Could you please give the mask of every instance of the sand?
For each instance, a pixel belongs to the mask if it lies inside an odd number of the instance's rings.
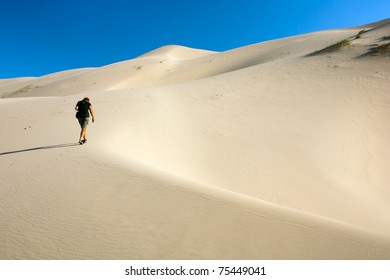
[[[97,68],[74,69],[45,76],[0,80],[0,220],[0,259],[390,259],[390,147],[390,55],[377,47],[390,43],[390,19],[354,28],[323,31],[270,41],[218,53],[179,46],[165,46],[134,59]],[[88,144],[77,145],[79,130],[73,106],[85,96],[90,97],[97,119],[88,128]],[[347,38],[348,44],[337,44]]]

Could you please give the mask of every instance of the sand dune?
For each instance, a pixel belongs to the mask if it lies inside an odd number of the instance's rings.
[[[387,171],[390,160],[390,94],[390,59],[385,47],[390,41],[390,19],[354,28],[323,31],[266,42],[218,53],[179,46],[165,46],[134,59],[97,68],[74,69],[41,77],[0,80],[0,223],[0,258],[5,259],[344,259],[390,259],[390,175]],[[88,127],[89,143],[80,147],[77,143],[79,130],[73,107],[85,95],[89,96],[96,112],[96,122]]]

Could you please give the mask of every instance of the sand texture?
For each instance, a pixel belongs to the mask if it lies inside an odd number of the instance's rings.
[[[74,69],[45,76],[0,80],[0,259],[390,259],[390,19],[354,28],[323,31],[265,42],[223,52],[213,52],[172,45],[162,47],[134,59],[97,68]],[[90,97],[97,119],[88,126],[88,144],[77,144],[80,129],[73,107],[85,96]]]

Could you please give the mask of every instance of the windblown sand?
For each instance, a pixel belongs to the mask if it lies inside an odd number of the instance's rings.
[[[390,19],[354,28],[324,31],[270,41],[219,53],[176,46],[166,46],[134,59],[102,67],[71,70],[40,77],[0,80],[0,231],[0,259],[390,259],[390,57],[384,46],[390,42]],[[76,103],[85,96],[90,97],[96,116],[96,122],[88,126],[88,144],[78,145],[79,128],[74,109]]]

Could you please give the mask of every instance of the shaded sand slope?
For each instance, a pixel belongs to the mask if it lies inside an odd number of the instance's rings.
[[[165,174],[137,163],[126,165],[126,170],[117,160],[113,162],[93,155],[94,146],[51,148],[8,155],[4,161],[19,168],[6,167],[7,181],[2,186],[2,213],[2,220],[0,249],[2,258],[37,259],[178,259],[246,259],[250,258],[283,259],[352,258],[356,259],[387,258],[390,247],[388,238],[332,221],[312,216],[230,193]],[[37,156],[47,164],[43,165],[36,161]]]
[[[371,48],[385,44],[390,32],[387,20],[379,23],[364,26],[365,32],[355,39],[363,27],[319,32],[267,42],[220,53],[192,49],[176,46],[166,46],[132,60],[94,69],[78,69],[57,73],[39,78],[0,81],[0,94],[13,98],[0,98],[0,258],[97,259],[390,259],[390,176],[386,169],[389,164],[390,77],[389,58],[384,55],[367,55]],[[79,131],[73,109],[76,102],[88,93],[96,112],[96,123],[89,126],[89,143],[84,146],[75,145]],[[351,44],[323,52],[317,52],[348,38]]]

